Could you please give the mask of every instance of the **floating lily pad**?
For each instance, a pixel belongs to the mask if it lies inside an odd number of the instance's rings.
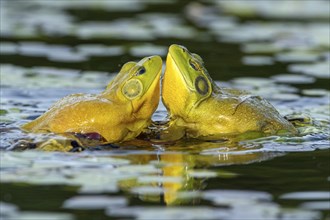
[[[9,112],[8,111],[4,109],[0,109],[0,116],[5,115]]]

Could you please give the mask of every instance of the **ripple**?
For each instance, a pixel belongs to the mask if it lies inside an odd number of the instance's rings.
[[[330,209],[330,202],[328,201],[316,201],[314,202],[305,202],[301,204],[301,208],[305,209],[318,210],[322,210],[329,211]]]
[[[304,74],[313,76],[318,78],[322,78],[329,79],[330,77],[330,61],[322,61],[324,62],[319,62],[312,64],[293,64],[289,65],[288,69],[293,72],[300,72]]]
[[[148,44],[144,44],[146,45],[139,45],[135,46],[130,49],[130,52],[133,56],[142,57],[148,56],[155,55],[165,56],[167,52],[167,47],[154,45]]]
[[[281,199],[285,199],[302,200],[306,200],[325,199],[329,199],[330,197],[330,191],[313,191],[309,192],[293,192],[285,194],[280,197]]]
[[[259,0],[254,0],[244,1],[215,1],[219,6],[221,10],[225,11],[226,13],[239,15],[244,17],[259,16],[267,18],[281,18],[279,19],[287,18],[302,19],[329,18],[329,14],[327,9],[330,7],[329,2],[320,0],[309,0],[301,2],[297,2],[288,0],[276,1],[263,1],[261,4]],[[276,10],[273,9],[276,8]]]
[[[75,47],[77,48],[78,52],[87,56],[116,56],[123,55],[123,54],[125,51],[123,47],[119,46],[108,46],[100,44],[81,44]]]
[[[272,65],[274,63],[272,57],[264,56],[244,56],[242,60],[243,64],[248,65],[257,65],[255,66],[262,65]]]
[[[303,52],[296,51],[298,52],[286,52],[278,53],[275,55],[275,59],[278,61],[283,62],[314,62],[319,60],[320,56],[319,54],[315,54]]]
[[[13,55],[17,53],[18,49],[18,48],[17,44],[9,42],[1,42],[0,45],[0,54],[3,55]]]
[[[21,211],[14,215],[9,217],[8,219],[11,220],[28,220],[32,219],[35,220],[46,220],[44,219],[51,220],[70,220],[75,219],[73,215],[68,213],[64,213],[46,212],[28,211]]]
[[[302,89],[302,94],[310,96],[328,96],[330,95],[330,91],[323,89],[304,89],[303,91]]]
[[[127,202],[126,198],[122,197],[116,197],[101,195],[87,195],[85,196],[76,196],[72,197],[65,201],[64,202],[62,207],[68,209],[80,209],[85,210],[100,209],[104,209],[108,207],[115,207],[126,206]]]
[[[6,203],[1,201],[0,204],[0,216],[2,216],[6,217],[11,216],[17,213],[18,209],[19,208],[15,205],[10,203]]]
[[[277,75],[270,77],[273,79],[277,82],[281,83],[298,84],[308,84],[316,82],[314,81],[316,80],[312,77],[304,76],[305,75],[291,74],[279,74],[281,75]]]
[[[107,215],[112,216],[130,216],[135,217],[138,219],[179,219],[191,220],[196,219],[221,219],[229,217],[229,213],[224,213],[222,209],[218,208],[206,207],[159,207],[146,208],[148,207],[135,206],[135,207],[122,208],[114,209],[109,209],[106,211]]]
[[[30,68],[26,68],[18,66],[7,64],[1,64],[0,67],[1,84],[2,86],[6,85],[22,89],[25,88],[35,89],[50,88],[62,88],[66,87],[77,88],[95,88],[105,86],[104,82],[110,82],[114,75],[109,75],[105,72],[100,72],[96,71],[92,72],[86,72],[86,75],[80,74],[82,72],[80,70],[72,69],[67,69],[52,67],[47,67],[37,66]],[[93,76],[90,74],[93,73]]]

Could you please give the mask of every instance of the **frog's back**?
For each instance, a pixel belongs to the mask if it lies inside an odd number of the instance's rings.
[[[244,125],[239,122],[246,121],[247,125],[251,124],[251,128],[255,128],[256,131],[260,131],[266,134],[276,134],[282,131],[285,132],[295,133],[296,131],[292,124],[281,116],[279,112],[266,100],[259,96],[248,95],[244,96],[240,103],[236,106],[234,115],[233,115],[236,119],[237,123]]]
[[[188,136],[209,140],[233,138],[246,134],[251,135],[252,133],[256,137],[267,135],[274,135],[282,133],[291,133],[293,134],[297,132],[294,126],[290,122],[283,118],[277,110],[267,101],[259,96],[254,96],[242,91],[236,91],[235,89],[234,93],[224,93],[214,94],[206,100],[202,102],[195,108],[191,110],[188,117],[181,121],[187,129]]]
[[[93,117],[92,115],[98,116],[106,113],[111,114],[111,110],[116,111],[114,108],[115,107],[110,100],[100,98],[94,95],[82,94],[72,94],[62,99],[57,102],[44,114],[35,120],[22,126],[23,129],[30,132],[53,132],[57,133],[74,132],[81,132],[84,130],[88,130],[86,124],[91,127],[95,128],[95,124],[100,124],[99,119],[103,120],[103,118],[97,117]],[[109,121],[104,121],[105,123]]]
[[[276,134],[282,131],[285,132],[296,133],[296,130],[292,124],[281,116],[279,112],[266,100],[259,96],[251,95],[248,93],[238,90],[234,90],[229,93],[223,94],[219,94],[213,98],[212,104],[217,106],[217,113],[213,113],[221,117],[216,118],[222,123],[226,124],[224,129],[225,133],[233,133],[231,134],[239,133],[243,133],[251,131],[256,132],[261,132],[267,134]]]

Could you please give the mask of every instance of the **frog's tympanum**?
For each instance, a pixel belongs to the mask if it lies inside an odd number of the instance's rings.
[[[295,133],[296,131],[292,124],[282,117],[276,109],[271,104],[261,97],[253,95],[243,91],[231,89],[220,88],[213,82],[204,66],[203,61],[199,55],[191,53],[183,46],[175,45],[171,45],[167,56],[165,73],[162,82],[162,100],[170,115],[170,127],[169,131],[176,130],[176,135],[180,132],[188,137],[210,140],[221,139],[227,139],[231,137],[249,138],[282,133]],[[171,136],[172,131],[167,135]]]
[[[111,143],[120,142],[132,139],[139,135],[151,122],[151,117],[158,105],[160,93],[160,77],[162,66],[162,61],[159,55],[145,58],[138,62],[129,62],[124,65],[118,75],[113,79],[102,93],[94,95],[88,94],[73,94],[63,98],[56,103],[45,113],[33,121],[22,126],[22,129],[29,132],[38,132],[42,133],[51,132],[67,136],[72,135],[79,139],[84,138],[91,139],[95,138],[100,139],[107,143]]]

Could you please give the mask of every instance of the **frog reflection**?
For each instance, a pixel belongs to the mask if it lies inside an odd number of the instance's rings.
[[[215,166],[222,166],[232,164],[244,164],[266,160],[274,157],[277,154],[270,154],[259,152],[247,153],[243,146],[236,145],[236,148],[231,149],[223,147],[218,143],[212,142],[179,142],[171,147],[165,148],[170,151],[161,152],[157,155],[153,154],[138,154],[125,156],[126,159],[130,159],[133,164],[153,164],[158,168],[158,172],[152,175],[140,176],[136,179],[123,180],[118,184],[122,190],[129,191],[138,194],[139,199],[144,201],[162,203],[169,205],[185,204],[186,203],[192,204],[198,202],[199,198],[198,194],[206,185],[205,181],[209,178],[234,178],[238,175],[224,170],[211,171],[207,168]],[[181,150],[189,148],[183,153]],[[204,152],[202,149],[206,149]]]

